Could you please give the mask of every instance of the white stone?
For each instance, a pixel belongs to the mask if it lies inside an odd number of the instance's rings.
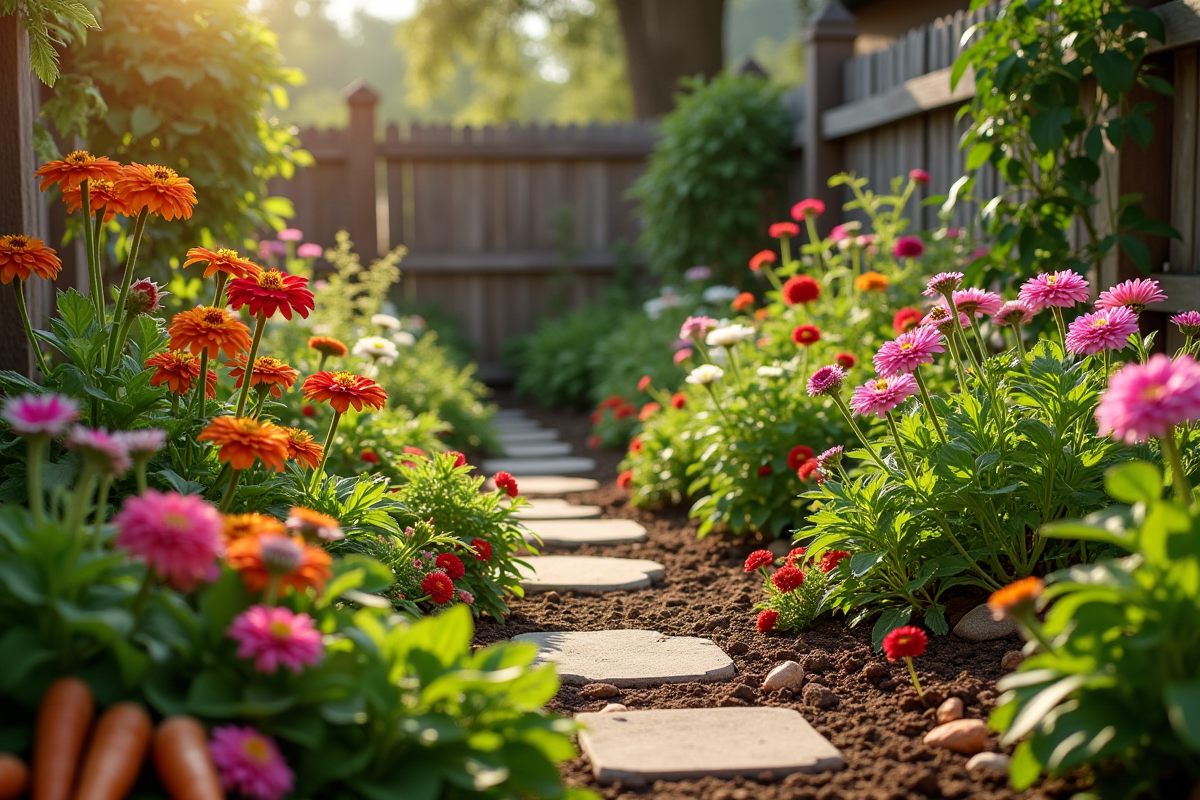
[[[778,665],[769,672],[762,685],[764,691],[776,691],[780,689],[791,687],[798,687],[803,684],[804,674],[803,666],[794,661],[788,660]]]
[[[502,420],[525,419],[527,418],[526,412],[522,409],[504,408],[497,410],[493,416],[493,420]]]
[[[530,419],[521,419],[513,418],[511,419],[502,419],[496,420],[493,424],[494,429],[500,434],[535,431],[543,429],[538,421]]]
[[[600,485],[598,481],[589,478],[549,475],[523,476],[518,483],[521,496],[529,497],[558,495],[599,490]],[[496,489],[493,481],[490,477],[485,484],[485,488],[489,491]]]
[[[557,441],[559,437],[559,431],[552,429],[538,429],[534,430],[505,432],[501,431],[496,437],[502,445],[517,444],[526,444],[538,442],[550,442]]]
[[[599,545],[644,542],[647,537],[645,528],[635,521],[626,519],[612,519],[590,520],[538,520],[525,523],[529,531],[525,538],[529,542],[536,545],[539,541],[546,546],[567,547],[578,547],[586,544]]]
[[[504,456],[511,458],[544,458],[571,455],[572,447],[568,442],[552,442],[538,442],[517,444],[505,442],[502,446]]]
[[[564,502],[560,505],[550,506],[532,505],[523,507],[517,511],[517,518],[524,521],[537,520],[563,520],[586,519],[598,519],[601,515],[602,510],[599,506],[589,505],[573,505]]]
[[[608,713],[625,712],[629,710],[624,704],[616,703],[608,703],[599,713],[603,714]]]
[[[967,771],[984,771],[1007,772],[1011,763],[1011,759],[1007,754],[991,752],[981,752],[971,757],[966,764]]]
[[[727,680],[735,674],[734,664],[728,655],[711,640],[696,637],[668,636],[652,630],[605,630],[582,632],[540,632],[517,635],[512,640],[533,642],[539,647],[538,662],[554,662],[562,682],[569,684],[607,683],[619,687],[648,687],[671,683]]]
[[[591,594],[613,591],[631,591],[647,588],[665,575],[665,567],[655,561],[589,556],[531,556],[521,559],[528,567],[518,565],[521,575],[521,586],[528,592],[559,592],[572,591]]]
[[[597,466],[594,459],[574,456],[553,458],[498,458],[484,460],[483,471],[490,474],[505,471],[517,477],[555,474],[568,475],[593,472]]]
[[[842,754],[795,710],[769,707],[733,707],[697,709],[662,709],[578,714],[575,719],[586,727],[579,735],[580,745],[591,762],[597,781],[607,784],[619,781],[628,785],[644,785],[657,780],[675,781],[705,777],[730,778],[742,776],[754,778],[770,772],[775,780],[796,772],[822,772],[841,769],[845,763]]]
[[[1015,624],[1010,618],[1000,622],[995,621],[990,610],[987,605],[983,604],[966,613],[954,628],[953,633],[961,638],[974,642],[982,642],[1006,637],[1018,632]]]

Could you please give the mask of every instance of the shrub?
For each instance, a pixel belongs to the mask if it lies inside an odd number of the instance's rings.
[[[505,360],[517,374],[515,389],[519,394],[536,396],[540,404],[548,408],[586,408],[591,401],[594,389],[600,382],[598,376],[601,366],[593,357],[598,343],[621,323],[623,313],[607,306],[588,306],[558,318],[543,322],[535,332],[506,343]]]

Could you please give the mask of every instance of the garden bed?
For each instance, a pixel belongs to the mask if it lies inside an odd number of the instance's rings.
[[[843,618],[824,617],[802,634],[760,634],[755,627],[754,604],[760,599],[759,576],[743,572],[744,556],[766,542],[713,536],[696,540],[697,525],[681,507],[652,514],[632,507],[612,479],[616,453],[600,452],[599,491],[574,495],[570,501],[602,506],[604,518],[634,518],[649,531],[647,543],[571,549],[572,554],[653,559],[667,567],[665,580],[648,591],[593,596],[566,594],[557,598],[536,594],[512,602],[513,614],[505,626],[483,621],[476,634],[476,644],[485,645],[528,631],[645,628],[671,635],[695,635],[711,638],[732,657],[739,674],[729,682],[676,684],[647,689],[626,689],[610,700],[590,700],[580,696],[579,687],[564,686],[548,707],[569,714],[602,709],[609,702],[621,702],[632,710],[754,705],[795,708],[844,752],[848,767],[837,773],[792,776],[780,782],[711,779],[655,784],[644,789],[597,785],[585,756],[564,765],[564,778],[569,785],[586,786],[611,799],[633,792],[657,798],[878,798],[969,797],[979,800],[1068,797],[1080,788],[1074,781],[1052,780],[1025,794],[1007,788],[1007,776],[986,777],[966,773],[966,757],[923,745],[921,739],[933,725],[933,710],[920,706],[902,665],[870,651],[870,626],[848,629]],[[927,654],[916,661],[924,686],[934,696],[963,698],[970,717],[986,717],[996,700],[995,681],[1003,675],[1002,657],[1023,644],[1017,636],[978,645],[951,637],[932,637]],[[838,698],[835,708],[815,708],[802,691],[764,692],[759,688],[769,669],[790,658],[805,666],[807,684],[820,684]],[[581,451],[588,426],[584,416],[525,408]],[[524,406],[503,394],[497,398],[503,407]],[[737,731],[730,731],[730,747],[740,746]],[[951,610],[962,613],[971,606],[964,602]]]

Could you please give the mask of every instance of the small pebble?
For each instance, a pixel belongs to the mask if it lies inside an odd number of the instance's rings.
[[[620,695],[620,691],[616,686],[605,683],[595,683],[587,685],[580,689],[579,695],[588,699],[605,699],[618,696]]]
[[[927,733],[923,740],[924,744],[949,750],[967,755],[973,755],[985,749],[987,743],[988,731],[986,723],[979,719],[960,719],[939,725]]]
[[[937,723],[942,724],[963,718],[965,709],[963,701],[956,697],[951,697],[943,702],[938,708],[936,714]]]
[[[625,712],[629,710],[624,704],[616,703],[609,703],[598,713],[610,713]]]
[[[803,666],[807,671],[815,673],[822,673],[831,669],[834,665],[832,660],[825,652],[817,651],[804,659]]]
[[[784,688],[801,686],[804,678],[804,670],[796,661],[788,660],[774,667],[768,674],[762,685],[763,691],[777,691]]]
[[[753,688],[742,684],[737,686],[732,690],[731,695],[746,701],[754,701],[756,698],[756,694]]]
[[[804,687],[803,696],[804,702],[808,705],[821,709],[831,709],[836,707],[840,704],[840,699],[833,691],[826,687],[819,684],[811,683]]]
[[[868,682],[877,683],[889,677],[890,671],[887,666],[880,662],[876,661],[870,661],[862,669],[862,675]]]
[[[561,597],[556,591],[549,591],[544,594],[544,599],[547,604],[553,604],[558,605],[561,601]]]
[[[743,642],[739,641],[735,641],[726,646],[726,651],[731,655],[743,655],[749,651],[749,647]]]
[[[1011,672],[1017,670],[1021,665],[1025,659],[1024,654],[1020,651],[1014,650],[1006,653],[1001,660],[1001,667],[1007,672]]]
[[[966,765],[967,771],[983,771],[1006,772],[1011,762],[1011,758],[1007,754],[991,752],[980,752],[970,758]]]

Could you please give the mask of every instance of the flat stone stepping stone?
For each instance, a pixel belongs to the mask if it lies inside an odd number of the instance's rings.
[[[558,440],[559,433],[556,429],[543,428],[534,430],[505,432],[501,431],[497,437],[502,445],[519,444],[529,444],[543,442],[553,442]]]
[[[591,764],[598,782],[644,785],[657,780],[676,781],[712,776],[717,778],[756,777],[767,771],[777,780],[797,772],[815,773],[842,769],[846,764],[841,752],[794,710],[774,707],[731,707],[700,709],[656,709],[606,713],[580,713],[574,718],[585,726],[578,739]]]
[[[589,457],[568,457],[555,458],[498,458],[484,460],[482,471],[493,474],[499,471],[505,471],[517,477],[556,474],[567,475],[591,472],[596,469],[596,462]]]
[[[525,525],[534,536],[526,536],[527,540],[535,542],[540,539],[541,543],[549,546],[568,547],[575,547],[587,544],[597,545],[642,542],[647,538],[646,529],[636,521],[624,519],[585,520],[548,520],[532,521]]]
[[[528,419],[525,411],[521,409],[502,408],[497,410],[493,416],[494,420]]]
[[[569,520],[588,520],[597,519],[601,516],[602,510],[599,506],[591,505],[574,505],[565,502],[561,504],[548,505],[536,504],[523,506],[517,513],[517,518],[523,521]]]
[[[569,591],[592,594],[619,591],[632,591],[649,588],[653,582],[665,576],[665,567],[657,562],[646,560],[588,556],[530,556],[523,559],[530,567],[520,567],[522,587],[528,592]]]
[[[516,458],[540,458],[562,456],[567,456],[571,454],[572,448],[571,444],[566,442],[539,442],[514,444],[503,441],[502,448],[505,457]]]
[[[596,479],[548,475],[531,475],[522,477],[518,482],[520,494],[527,497],[551,496],[599,490],[600,484]],[[488,491],[495,489],[494,483],[490,477],[484,484]]]
[[[735,674],[735,667],[729,656],[711,640],[696,637],[668,636],[652,630],[607,630],[586,632],[537,632],[518,635],[512,640],[532,642],[539,647],[537,661],[555,663],[561,681],[568,684],[607,683],[619,687],[648,687],[671,683],[727,680]],[[669,746],[670,738],[661,741],[659,746]],[[727,730],[724,745],[729,746]]]
[[[508,433],[544,430],[538,421],[530,419],[500,419],[493,422],[495,429],[502,435]]]

